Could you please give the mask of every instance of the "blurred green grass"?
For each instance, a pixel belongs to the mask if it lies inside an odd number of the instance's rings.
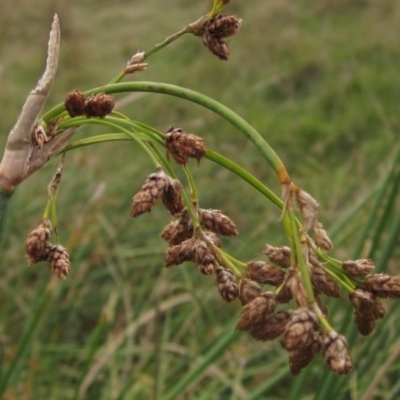
[[[153,167],[135,146],[113,144],[87,149],[68,155],[59,200],[59,225],[62,242],[72,250],[72,271],[67,281],[59,284],[46,316],[12,382],[5,398],[94,399],[164,398],[173,385],[225,334],[239,311],[237,304],[223,305],[210,278],[200,276],[194,266],[186,265],[168,270],[162,269],[165,245],[158,235],[168,218],[161,208],[134,221],[128,217],[131,199]],[[227,9],[244,20],[239,34],[230,41],[232,58],[223,63],[206,51],[199,38],[186,37],[149,59],[149,69],[134,79],[170,82],[198,90],[231,107],[260,131],[284,161],[294,180],[317,198],[321,206],[321,219],[328,228],[363,198],[386,173],[400,129],[399,96],[400,78],[399,67],[400,1],[337,0],[333,2],[233,0]],[[4,143],[26,97],[42,73],[52,13],[59,13],[62,31],[61,60],[48,108],[62,101],[66,93],[75,88],[85,90],[111,80],[136,50],[145,50],[206,12],[209,2],[168,1],[168,11],[161,1],[75,1],[3,0],[0,21],[0,120],[0,145]],[[25,235],[39,223],[46,200],[46,186],[55,169],[56,160],[22,184],[13,200],[0,275],[0,333],[2,373],[14,355],[29,320],[34,314],[49,279],[49,272],[43,264],[29,269],[23,255]],[[284,353],[277,343],[259,344],[242,335],[234,341],[219,362],[203,372],[180,399],[245,399],[283,370],[280,382],[265,392],[272,398],[286,398],[295,380],[287,375]],[[194,172],[202,206],[221,209],[237,221],[241,236],[225,242],[226,248],[243,260],[259,258],[265,243],[282,244],[283,234],[278,211],[250,188],[205,160]],[[235,160],[277,191],[277,180],[249,143],[214,115],[183,101],[156,95],[137,96],[120,110],[163,131],[171,124],[204,136],[209,147]],[[369,203],[337,236],[342,246],[335,251],[336,257],[349,258],[370,210]],[[121,342],[97,374],[90,375],[106,350],[128,326],[153,310],[154,314]],[[159,311],[166,301],[188,293],[179,306]],[[312,376],[320,377],[321,361],[316,361]],[[302,394],[311,398],[313,391],[311,380]],[[399,265],[399,244],[391,268]],[[82,135],[97,131],[85,130]]]

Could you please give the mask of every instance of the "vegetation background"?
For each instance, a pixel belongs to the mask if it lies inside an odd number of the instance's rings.
[[[0,382],[25,339],[29,322],[41,318],[8,384],[3,399],[299,399],[327,399],[326,392],[338,399],[395,399],[400,397],[398,325],[394,319],[400,305],[387,301],[388,315],[369,339],[353,333],[350,305],[340,299],[329,317],[336,329],[349,335],[355,367],[350,377],[335,377],[318,358],[298,377],[290,377],[285,353],[277,343],[259,343],[233,329],[241,307],[223,302],[214,286],[213,278],[201,276],[192,264],[165,270],[162,265],[166,245],[158,235],[169,216],[160,209],[134,220],[128,216],[132,197],[153,167],[137,148],[116,143],[83,149],[68,155],[59,196],[59,226],[62,242],[71,251],[72,271],[66,281],[60,282],[47,308],[40,309],[51,274],[42,264],[28,269],[24,254],[24,239],[30,230],[40,223],[47,197],[47,185],[58,164],[56,159],[21,185],[13,201],[0,272]],[[321,204],[321,218],[334,240],[337,259],[374,256],[380,267],[399,273],[400,249],[398,237],[400,204],[394,183],[390,197],[391,204],[374,215],[373,204],[391,170],[398,145],[400,126],[400,0],[252,0],[244,1],[232,0],[226,10],[244,20],[238,34],[229,41],[232,55],[228,62],[220,61],[205,49],[199,38],[187,36],[149,59],[149,69],[133,79],[161,81],[189,87],[215,98],[237,112],[259,130],[281,157],[296,183],[312,194]],[[36,0],[1,0],[0,27],[0,147],[4,143],[25,99],[43,71],[48,35],[53,13],[59,13],[62,36],[60,64],[48,107],[60,103],[71,89],[86,90],[108,82],[137,50],[146,50],[208,11],[211,1],[157,0],[76,1]],[[279,211],[251,188],[206,160],[194,169],[202,207],[221,209],[236,221],[241,235],[223,243],[241,260],[261,259],[265,244],[285,245]],[[273,173],[248,142],[218,117],[184,101],[151,94],[136,94],[118,97],[120,110],[163,131],[171,124],[205,137],[209,147],[235,160],[272,188],[280,191]],[[96,132],[85,129],[80,136]]]

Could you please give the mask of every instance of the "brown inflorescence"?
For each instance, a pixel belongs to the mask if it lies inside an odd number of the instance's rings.
[[[167,241],[171,245],[176,245],[192,237],[194,232],[192,223],[188,212],[185,210],[180,214],[179,219],[171,221],[168,225],[166,225],[161,233],[161,237]]]
[[[257,282],[262,284],[266,284],[274,286],[278,286],[282,284],[284,280],[285,274],[283,271],[263,261],[252,261],[247,264],[247,274],[249,278]]]
[[[70,263],[69,256],[66,250],[63,246],[59,245],[51,245],[49,242],[47,248],[48,253],[47,260],[50,264],[54,274],[61,279],[65,279],[70,271]]]
[[[161,199],[164,206],[169,211],[172,216],[178,215],[183,212],[184,208],[185,209],[181,192],[182,190],[182,184],[178,180],[168,177],[169,179],[168,184],[165,190]]]
[[[235,223],[231,219],[225,215],[219,210],[211,210],[199,209],[199,216],[201,224],[204,228],[209,230],[215,233],[220,234],[226,236],[236,236],[238,233]]]
[[[362,259],[358,260],[354,260],[356,261],[349,260],[342,263],[342,266],[345,272],[349,275],[353,277],[363,277],[374,272],[375,266],[373,261],[369,259]]]
[[[30,232],[25,242],[26,255],[28,259],[28,263],[30,266],[40,261],[45,261],[47,255],[45,250],[45,246],[52,232],[52,224],[48,219],[44,219],[42,224]]]
[[[180,165],[186,165],[190,157],[191,158],[194,158],[199,162],[201,158],[205,155],[206,151],[206,146],[203,138],[193,134],[183,132],[182,128],[176,128],[170,127],[166,133],[164,142],[167,149],[167,154],[168,158],[171,157]]]
[[[71,117],[82,116],[86,116],[87,118],[96,117],[104,118],[107,115],[111,113],[115,105],[113,97],[104,93],[99,93],[88,97],[83,93],[76,89],[67,94],[65,99],[64,104],[66,110]]]
[[[331,370],[339,374],[345,374],[349,373],[352,367],[352,362],[350,356],[348,352],[348,347],[346,339],[341,335],[334,331],[323,334],[322,351],[323,357],[326,362]]]
[[[236,299],[238,295],[238,286],[235,278],[232,272],[227,268],[220,266],[216,270],[216,282],[218,290],[221,296],[226,302],[230,302]]]
[[[275,247],[270,245],[266,245],[266,249],[262,252],[268,257],[271,262],[283,268],[289,268],[291,263],[291,252],[290,248],[286,246],[280,247]]]
[[[81,116],[85,114],[85,108],[86,98],[85,94],[80,91],[76,89],[67,94],[67,95],[65,99],[64,104],[66,110],[70,116],[71,117]]]

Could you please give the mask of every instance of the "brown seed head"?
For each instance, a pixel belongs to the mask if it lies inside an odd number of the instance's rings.
[[[186,165],[189,159],[190,158],[194,158],[199,162],[206,152],[206,148],[205,144],[204,139],[200,137],[193,134],[183,132],[182,129],[170,127],[167,132],[164,139],[167,150],[167,157],[172,156],[177,163],[181,165]]]
[[[248,277],[253,280],[262,284],[267,284],[275,286],[281,285],[284,279],[285,273],[277,268],[262,261],[252,261],[247,264],[248,268],[247,273]]]
[[[318,293],[322,293],[329,296],[336,298],[340,298],[340,290],[335,280],[323,270],[323,268],[317,265],[311,265],[311,276],[312,282],[314,286]]]
[[[216,55],[219,59],[224,60],[228,60],[230,55],[230,51],[227,43],[225,39],[216,37],[212,35],[207,31],[209,30],[205,30],[202,37],[203,41],[203,44],[209,49],[212,54]]]
[[[242,20],[237,19],[236,17],[232,15],[219,14],[212,18],[207,27],[208,33],[216,38],[226,38],[235,34],[236,34],[240,27]]]
[[[53,272],[57,277],[64,280],[70,271],[70,263],[69,256],[67,250],[63,246],[59,245],[53,245],[47,242],[45,251],[47,254],[47,261],[49,261]]]
[[[237,297],[238,293],[238,286],[235,278],[232,272],[227,268],[220,266],[216,269],[216,282],[218,290],[222,298],[227,302],[231,302]]]
[[[289,268],[291,263],[290,256],[291,256],[291,252],[290,248],[285,246],[283,247],[274,247],[270,245],[266,245],[266,247],[263,253],[266,254],[270,261],[275,264],[281,267],[285,268]]]
[[[265,292],[255,298],[249,302],[243,307],[241,315],[237,324],[236,325],[236,329],[241,330],[247,330],[256,325],[264,321],[267,316],[273,313],[276,307],[276,301],[274,293],[270,292]]]
[[[275,314],[267,317],[266,319],[258,324],[253,326],[248,330],[249,334],[257,340],[264,341],[273,340],[280,336],[284,331],[286,325],[290,319],[292,311],[288,310],[281,310]]]
[[[226,236],[234,236],[238,234],[236,226],[230,218],[223,214],[218,210],[211,210],[199,209],[199,215],[202,226],[207,229],[215,233],[220,234]]]
[[[286,286],[289,288],[293,298],[295,301],[297,306],[300,307],[306,306],[308,302],[307,299],[307,295],[304,286],[302,282],[301,275],[298,269],[290,268],[289,271],[286,282]]]
[[[367,291],[371,292],[377,296],[383,298],[400,298],[400,276],[394,276],[382,273],[378,274],[367,275],[363,285]]]
[[[166,226],[164,228],[160,236],[167,241],[168,241],[169,245],[175,245],[180,243],[187,239],[191,238],[193,235],[193,226],[188,212],[185,210],[181,215],[179,219],[171,222]]]
[[[47,256],[44,251],[45,245],[49,238],[52,232],[52,226],[49,220],[45,219],[42,224],[30,232],[28,236],[25,241],[26,255],[28,259],[28,263],[30,266],[40,261],[46,260]]]
[[[348,374],[352,367],[352,362],[350,356],[348,352],[348,347],[347,342],[344,336],[340,335],[336,331],[331,331],[331,332],[323,334],[322,352],[324,359],[328,365],[331,370],[339,374]]]
[[[314,340],[314,334],[318,328],[317,318],[313,312],[306,307],[301,307],[292,313],[291,317],[284,330],[282,339],[280,341],[283,348],[289,351],[294,351],[304,347],[311,346]]]
[[[64,104],[66,110],[70,116],[71,117],[81,116],[85,114],[85,107],[86,97],[83,93],[76,89],[67,94]]]
[[[168,184],[164,192],[162,197],[162,201],[167,210],[174,216],[179,214],[185,209],[182,196],[182,184],[178,180],[168,177]]]
[[[354,260],[356,261],[349,260],[342,263],[342,266],[345,272],[351,276],[356,277],[362,277],[367,275],[373,273],[375,268],[374,263],[372,260],[368,259],[362,259],[358,260]]]
[[[158,169],[156,173],[149,175],[142,187],[140,192],[137,193],[133,198],[132,207],[130,213],[131,217],[135,217],[144,213],[149,212],[153,209],[156,203],[159,199],[163,197],[165,191],[168,185],[168,178],[162,169]]]
[[[96,117],[104,118],[107,115],[111,113],[114,107],[115,103],[113,97],[100,92],[99,94],[94,95],[87,98],[85,104],[84,113],[87,118]]]
[[[209,249],[206,242],[201,239],[196,240],[195,253],[195,261],[198,266],[201,273],[205,275],[212,275],[215,271],[215,267],[216,261],[214,253]]]
[[[349,295],[349,298],[353,304],[354,308],[354,321],[357,326],[360,333],[365,336],[370,334],[374,329],[376,325],[376,320],[383,318],[385,314],[385,310],[383,306],[377,298],[372,293],[364,291],[360,289],[356,289],[353,293]]]
[[[239,290],[239,298],[241,302],[242,305],[244,305],[251,301],[255,298],[261,294],[261,286],[256,282],[252,280],[248,279],[243,279],[240,281]]]
[[[190,238],[177,245],[170,247],[167,251],[165,258],[165,267],[170,267],[174,265],[179,265],[186,261],[194,261],[195,247],[196,241],[194,238]]]
[[[289,364],[291,372],[294,376],[298,375],[302,370],[304,368],[309,365],[312,360],[317,353],[321,350],[321,343],[318,339],[314,339],[310,346],[303,347],[294,351],[290,353],[289,358]]]

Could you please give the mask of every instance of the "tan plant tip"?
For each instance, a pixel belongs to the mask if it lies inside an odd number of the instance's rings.
[[[204,139],[200,137],[193,134],[183,132],[181,128],[176,128],[170,127],[167,132],[164,139],[165,145],[167,149],[167,154],[168,158],[171,157],[180,165],[184,165],[188,162],[189,158],[195,158],[199,162],[206,152],[206,148]]]
[[[341,335],[334,331],[332,331],[323,335],[322,352],[323,356],[330,369],[335,372],[339,374],[347,374],[351,371],[352,367],[352,362],[350,356],[348,352],[348,347],[346,339]]]

